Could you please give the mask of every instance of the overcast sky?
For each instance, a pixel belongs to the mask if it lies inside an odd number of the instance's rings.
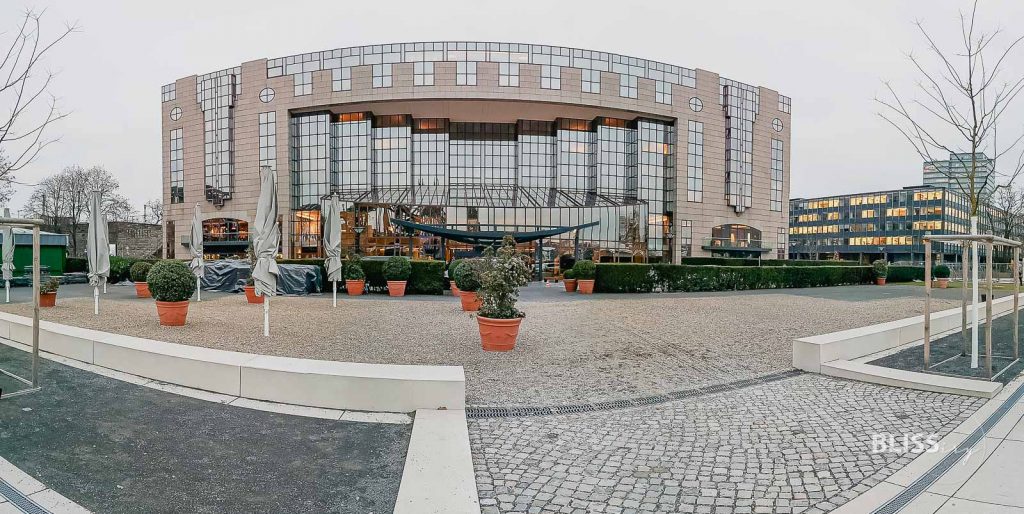
[[[63,139],[18,176],[19,181],[33,182],[70,164],[105,166],[119,178],[123,193],[138,204],[161,195],[160,86],[178,78],[239,65],[242,61],[365,44],[444,40],[473,40],[550,44],[607,51],[717,72],[731,79],[772,88],[792,98],[792,197],[812,196],[900,187],[921,183],[921,160],[908,144],[879,118],[873,98],[882,92],[882,79],[908,91],[916,79],[904,53],[913,50],[923,53],[925,46],[912,23],[917,18],[933,29],[941,44],[957,44],[959,10],[970,8],[967,0],[841,0],[565,1],[430,1],[175,0],[171,1],[105,0],[3,0],[0,4],[0,30],[13,30],[24,8],[46,9],[46,30],[57,31],[65,20],[78,22],[81,30],[51,55],[46,65],[60,73],[52,90],[71,115],[53,129]],[[1008,36],[1024,34],[1024,2],[1017,0],[981,0],[980,27],[1004,27]],[[1019,106],[1000,126],[1000,134],[1024,130],[1024,109]],[[32,188],[20,185],[11,206],[20,208]],[[1024,74],[1024,51],[1010,64]]]

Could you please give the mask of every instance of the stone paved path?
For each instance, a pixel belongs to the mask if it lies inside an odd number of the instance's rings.
[[[714,514],[824,512],[844,503],[911,461],[913,454],[872,453],[872,434],[946,434],[981,405],[979,399],[885,387],[807,374],[793,379],[736,391],[649,407],[576,415],[470,420],[469,426],[481,503],[485,513],[586,513],[693,512]]]

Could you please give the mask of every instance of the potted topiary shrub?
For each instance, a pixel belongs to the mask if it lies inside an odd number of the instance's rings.
[[[873,269],[876,279],[876,285],[885,285],[889,266],[887,261],[883,259],[879,259],[872,262]]]
[[[387,282],[387,288],[390,296],[397,297],[404,296],[408,278],[410,277],[412,270],[409,260],[403,257],[397,256],[393,256],[386,261],[383,271]]]
[[[54,307],[56,301],[57,291],[59,287],[59,280],[55,278],[49,278],[49,279],[40,283],[39,296],[39,303],[40,307]]]
[[[468,259],[460,262],[455,273],[455,281],[458,289],[463,311],[477,311],[480,307],[481,302],[477,293],[480,287],[480,281],[481,267],[479,259]]]
[[[132,265],[130,269],[130,277],[135,286],[137,297],[142,298],[150,298],[151,294],[148,287],[147,280],[147,274],[151,268],[152,264],[143,261],[139,261]]]
[[[529,283],[530,271],[523,260],[517,253],[514,239],[507,235],[503,240],[502,245],[494,257],[485,259],[481,276],[479,293],[481,304],[477,318],[483,350],[488,351],[509,351],[514,349],[522,319],[526,315],[517,309],[516,304],[520,288]]]
[[[594,286],[596,273],[596,264],[590,260],[581,260],[576,262],[573,268],[575,277],[577,280],[578,293],[582,294],[592,294]]]
[[[571,293],[576,292],[578,283],[577,282],[575,271],[571,268],[566,270],[563,274],[563,281],[564,287],[566,292]]]
[[[349,296],[359,296],[364,294],[365,286],[365,274],[358,258],[354,258],[345,263],[344,270],[344,274],[346,289]]]
[[[189,303],[188,299],[196,292],[195,276],[189,268],[183,262],[175,260],[162,260],[152,265],[147,277],[147,282],[152,295],[155,301],[161,326],[181,326],[185,324]]]
[[[250,245],[247,251],[247,255],[250,267],[249,266],[250,273],[246,280],[245,284],[243,288],[248,304],[264,304],[264,297],[255,293],[254,280],[252,276],[252,271],[255,267],[256,258],[252,242],[250,242]]]
[[[455,279],[455,273],[458,267],[463,261],[458,259],[453,259],[449,265],[448,270],[448,275],[450,286],[451,291],[454,296],[459,296],[460,292],[457,286]]]
[[[951,271],[947,265],[943,264],[938,264],[933,269],[932,274],[936,281],[939,288],[947,288]]]

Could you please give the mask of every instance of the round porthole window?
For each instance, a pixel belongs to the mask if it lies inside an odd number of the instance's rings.
[[[176,121],[180,119],[182,115],[182,111],[180,107],[175,107],[170,111],[169,116],[172,121]]]
[[[696,112],[700,112],[703,108],[703,103],[700,99],[696,97],[692,97],[689,101],[689,105],[692,111]]]
[[[778,118],[776,118],[772,120],[772,126],[775,131],[780,132],[782,131],[784,127],[783,122]]]
[[[264,103],[268,103],[272,101],[275,96],[275,90],[269,87],[265,87],[259,94],[260,101]]]

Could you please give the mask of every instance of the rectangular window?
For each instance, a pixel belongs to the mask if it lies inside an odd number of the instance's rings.
[[[434,62],[418,62],[414,63],[414,86],[430,86],[434,85]]]
[[[351,90],[351,67],[343,67],[341,68],[332,70],[332,91],[347,91]]]
[[[291,116],[290,124],[290,162],[292,209],[304,209],[320,203],[320,198],[329,193],[330,171],[330,113],[311,113]]]
[[[689,121],[688,126],[687,165],[687,200],[691,202],[702,202],[703,186],[703,123],[695,121]]]
[[[788,96],[779,95],[778,110],[785,113],[791,113],[791,100]]]
[[[657,103],[666,104],[672,104],[672,84],[664,81],[656,81],[655,86],[656,86],[655,99]]]
[[[457,64],[456,85],[469,85],[473,86],[477,85],[477,62],[459,61]]]
[[[781,140],[771,139],[771,169],[770,198],[770,211],[782,211],[784,171],[783,164],[783,143]]]
[[[337,122],[331,124],[332,137],[331,150],[332,154],[331,165],[331,179],[332,189],[344,191],[365,191],[370,189],[371,157],[371,137],[372,123],[369,116],[358,113],[346,113],[340,115]]]
[[[269,112],[259,113],[259,156],[260,166],[269,166],[271,169],[276,170],[276,112]]]
[[[514,87],[519,87],[519,63],[504,63],[499,63],[499,86]]]
[[[787,243],[786,241],[787,237],[786,229],[781,227],[777,229],[777,259],[786,259]]]
[[[372,87],[377,88],[387,88],[392,86],[392,64],[376,64],[372,66]]]
[[[172,83],[161,87],[161,92],[162,102],[172,101],[176,99],[176,84]]]
[[[546,89],[560,89],[560,66],[550,65],[541,65],[541,88]]]
[[[692,225],[690,220],[679,220],[679,236],[681,244],[681,257],[688,257],[692,255]]]
[[[312,92],[312,72],[307,72],[303,73],[298,73],[294,75],[294,96],[299,96],[310,95]]]
[[[170,167],[170,203],[174,204],[179,203],[183,203],[184,199],[183,150],[183,128],[178,128],[170,131],[169,155]]]
[[[601,90],[601,70],[596,70],[584,69],[582,72],[582,92],[595,94],[599,94]]]
[[[620,75],[620,89],[619,93],[620,97],[629,98],[638,98],[638,77],[624,74]]]

